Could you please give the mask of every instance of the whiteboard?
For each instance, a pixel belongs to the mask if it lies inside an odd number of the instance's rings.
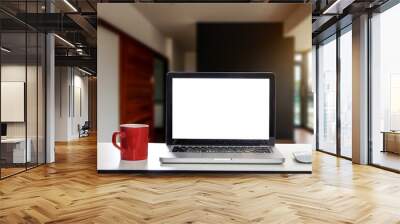
[[[24,118],[25,86],[25,82],[1,82],[1,122],[24,122]]]

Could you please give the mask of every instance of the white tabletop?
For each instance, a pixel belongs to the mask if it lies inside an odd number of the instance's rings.
[[[249,172],[282,173],[311,173],[312,169],[312,164],[305,164],[296,162],[293,157],[293,152],[302,151],[311,151],[311,145],[305,144],[277,144],[276,148],[282,153],[285,158],[285,162],[282,164],[276,164],[272,165],[267,164],[263,165],[259,164],[182,164],[162,164],[159,160],[160,157],[166,157],[170,155],[168,147],[163,143],[149,143],[148,150],[148,159],[141,161],[130,161],[120,160],[120,152],[110,143],[97,143],[97,168],[98,172],[150,172],[220,172]]]

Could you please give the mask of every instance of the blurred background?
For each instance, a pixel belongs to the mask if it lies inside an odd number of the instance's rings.
[[[304,142],[311,143],[314,123],[314,93],[312,71],[312,25],[311,4],[284,4],[280,3],[248,4],[237,3],[191,4],[125,4],[105,3],[98,4],[97,55],[97,88],[101,90],[98,94],[98,142],[110,142],[112,131],[117,130],[120,123],[147,123],[151,125],[151,142],[164,142],[164,78],[167,71],[205,72],[268,71],[276,73],[276,114],[277,138],[279,142]]]

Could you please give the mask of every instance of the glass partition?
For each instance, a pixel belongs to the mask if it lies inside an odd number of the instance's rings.
[[[26,170],[26,162],[30,162],[31,152],[29,149],[30,141],[27,142],[26,109],[25,101],[26,97],[26,77],[27,72],[26,59],[26,32],[12,32],[6,33],[2,32],[1,35],[1,92],[1,104],[0,108],[1,112],[2,134],[1,145],[1,176],[6,177],[22,171]]]
[[[1,138],[0,151],[0,178],[4,178],[36,166],[45,163],[45,63],[46,54],[45,49],[46,40],[44,34],[32,27],[14,18],[12,14],[6,14],[0,11],[0,45],[1,49],[0,66],[0,88],[1,92],[0,103]],[[44,1],[19,1],[18,3],[14,2],[1,2],[0,7],[10,9],[14,9],[18,13],[22,14],[26,12],[32,13],[43,12]]]

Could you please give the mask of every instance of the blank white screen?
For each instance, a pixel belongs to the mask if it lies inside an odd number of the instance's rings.
[[[177,139],[242,139],[249,140],[254,139],[265,140],[269,139],[269,104],[270,84],[269,79],[201,78],[173,78],[172,83],[172,138]]]

